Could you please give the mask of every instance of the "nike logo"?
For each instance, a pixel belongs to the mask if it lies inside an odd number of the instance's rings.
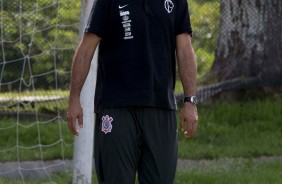
[[[121,9],[129,5],[127,4],[128,5],[120,6],[119,4],[119,9]]]

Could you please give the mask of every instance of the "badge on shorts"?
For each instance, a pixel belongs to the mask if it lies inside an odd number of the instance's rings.
[[[111,132],[112,128],[112,123],[111,123],[113,120],[113,118],[108,115],[104,116],[102,118],[102,131],[106,134],[110,132]]]

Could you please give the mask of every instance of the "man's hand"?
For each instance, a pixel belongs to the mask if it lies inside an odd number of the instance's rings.
[[[179,72],[184,91],[184,96],[195,96],[196,94],[196,78],[197,68],[195,55],[194,50],[192,46],[191,39],[191,35],[187,34],[188,33],[184,33],[179,35],[176,37],[176,51],[178,63]],[[187,138],[192,137],[195,133],[197,129],[198,125],[198,119],[197,108],[194,104],[187,102],[189,103],[184,103],[183,109],[182,109],[180,117],[181,126],[181,130],[184,134],[185,138]]]
[[[71,84],[69,104],[67,114],[67,118],[68,126],[70,130],[74,135],[78,136],[79,132],[76,128],[76,120],[78,120],[78,124],[81,129],[83,125],[83,110],[80,103],[80,98],[79,98],[81,90],[88,74],[93,56],[97,46],[101,39],[97,35],[90,33],[85,33],[76,51],[73,61],[71,79]]]
[[[189,138],[191,137],[196,133],[198,125],[198,117],[197,108],[194,104],[185,102],[184,105],[180,115],[180,122],[181,130],[184,134],[185,138]]]
[[[83,126],[83,110],[81,106],[79,98],[74,98],[76,99],[70,99],[67,114],[67,121],[69,129],[74,135],[79,136],[79,132],[76,127],[76,122],[78,119],[78,124],[81,129]]]

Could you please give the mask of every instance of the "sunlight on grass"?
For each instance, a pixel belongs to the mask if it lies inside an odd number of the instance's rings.
[[[25,91],[18,93],[20,92],[2,92],[0,93],[0,97],[13,98],[17,97],[30,96],[52,96],[56,95],[61,96],[68,96],[69,94],[69,90],[37,90],[33,91]]]

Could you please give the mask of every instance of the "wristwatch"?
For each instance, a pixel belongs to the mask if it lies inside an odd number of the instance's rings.
[[[188,97],[184,97],[184,103],[187,102],[189,102],[195,105],[199,104],[198,103],[198,99],[197,96],[186,96]]]

